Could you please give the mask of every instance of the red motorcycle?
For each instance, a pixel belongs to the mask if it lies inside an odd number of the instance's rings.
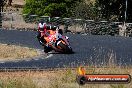
[[[44,39],[46,42],[46,44],[45,45],[49,47],[51,48],[49,49],[55,50],[57,52],[71,54],[69,53],[73,53],[73,51],[70,45],[68,39],[70,39],[66,36],[61,35],[63,34],[62,29],[58,29],[57,31],[55,30],[49,30],[51,29],[47,30],[47,32],[48,36],[45,36]]]

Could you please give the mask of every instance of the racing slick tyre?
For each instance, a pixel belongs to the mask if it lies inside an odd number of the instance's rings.
[[[61,41],[58,45],[58,47],[60,47],[64,54],[65,53],[69,54],[73,53],[72,48],[66,45],[64,45]]]

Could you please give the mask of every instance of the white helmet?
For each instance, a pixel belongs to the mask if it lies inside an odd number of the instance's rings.
[[[46,23],[39,23],[39,28],[44,28],[44,27]]]

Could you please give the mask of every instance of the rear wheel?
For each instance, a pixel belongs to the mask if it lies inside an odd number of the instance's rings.
[[[47,53],[53,50],[52,49],[51,47],[50,47],[44,46],[44,52]]]

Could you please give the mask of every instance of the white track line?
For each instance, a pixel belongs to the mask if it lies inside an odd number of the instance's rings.
[[[1,63],[6,63],[4,62],[0,62]]]
[[[32,60],[30,59],[25,60],[23,61],[27,61],[27,62]]]
[[[46,59],[52,57],[54,55],[52,54],[48,55],[46,58],[45,56]]]
[[[38,59],[32,59],[35,60],[40,60]]]

